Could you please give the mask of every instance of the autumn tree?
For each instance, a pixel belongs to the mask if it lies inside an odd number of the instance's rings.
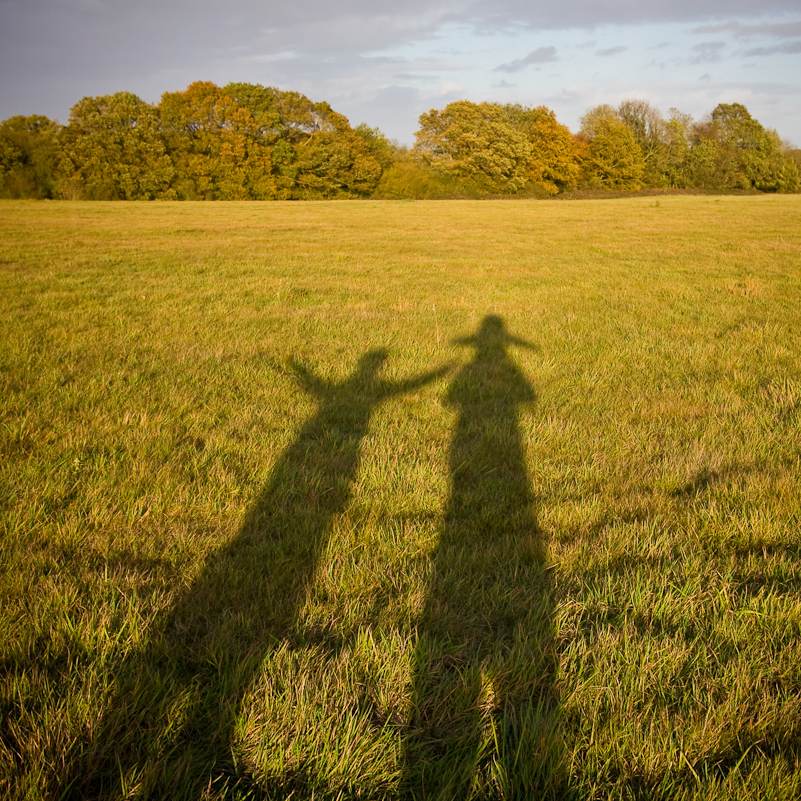
[[[0,123],[0,197],[13,198],[49,198],[54,196],[56,173],[60,152],[58,138],[60,127],[57,122],[40,115],[14,116]]]
[[[291,199],[297,175],[296,156],[293,139],[290,132],[292,124],[287,118],[287,105],[287,95],[303,97],[297,93],[288,92],[272,87],[265,87],[259,84],[245,83],[228,83],[223,89],[223,92],[249,111],[255,123],[255,135],[262,144],[271,148],[271,170],[277,199]]]
[[[514,192],[525,186],[531,149],[526,137],[513,126],[500,106],[488,103],[477,104],[464,100],[448,104],[443,110],[432,110],[419,116],[420,128],[416,134],[415,150],[437,171],[455,176],[485,192]]]
[[[544,106],[533,108],[516,105],[505,105],[503,109],[510,123],[525,136],[530,147],[530,156],[527,166],[527,177],[531,184],[549,194],[554,195],[576,184],[579,171],[573,137],[568,128],[558,122],[553,111]]]
[[[672,108],[667,118],[643,99],[625,100],[616,107],[600,105],[588,110],[581,120],[581,130],[573,136],[549,108],[459,101],[422,115],[412,150],[390,142],[380,130],[363,123],[354,127],[326,102],[314,102],[301,93],[248,83],[230,83],[222,89],[210,82],[195,82],[182,92],[164,93],[158,108],[127,92],[84,98],[72,108],[67,127],[41,116],[17,116],[0,123],[0,197],[261,199],[309,199],[367,197],[472,197],[529,190],[553,195],[579,183],[590,187],[635,190],[643,186],[787,192],[798,190],[801,152],[781,140],[777,132],[763,127],[741,103],[720,104],[709,116],[697,122]]]
[[[363,122],[356,126],[352,131],[364,141],[368,151],[381,167],[382,171],[388,169],[394,162],[397,155],[398,148],[397,143],[391,142],[379,128],[370,126]]]
[[[132,93],[121,92],[111,95],[84,98],[72,107],[68,124],[61,133],[62,156],[59,168],[59,191],[62,196],[92,199],[114,199],[137,200],[169,196],[169,185],[174,171],[160,132],[156,110]]]
[[[258,125],[259,133],[272,146],[273,176],[282,197],[316,198],[365,196],[372,192],[380,178],[382,167],[378,157],[383,136],[378,129],[352,129],[347,119],[333,110],[328,103],[312,101],[300,93],[252,84],[229,84],[224,90],[249,111]]]
[[[159,107],[164,135],[176,169],[174,185],[179,197],[189,199],[274,199],[277,195],[277,186],[272,174],[272,154],[269,142],[260,132],[259,123],[248,110],[212,82],[194,82],[184,92],[164,93]]]
[[[589,140],[583,157],[582,174],[587,183],[606,189],[635,190],[640,189],[644,168],[644,163],[642,153],[631,130],[618,117],[614,110],[610,113],[599,113],[594,109],[582,118],[582,131]]]
[[[683,157],[682,150],[682,139],[687,143],[679,119],[666,120],[658,109],[643,99],[626,99],[615,108],[606,104],[592,108],[581,119],[581,131],[592,140],[606,124],[605,120],[612,118],[620,121],[629,129],[639,149],[642,159],[642,169],[641,184],[652,187],[675,186],[679,178],[679,163]]]

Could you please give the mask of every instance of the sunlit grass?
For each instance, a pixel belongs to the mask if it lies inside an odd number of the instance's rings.
[[[0,796],[11,798],[222,796],[265,793],[270,797],[500,797],[793,799],[801,794],[801,202],[791,196],[549,202],[146,204],[2,203],[0,218]],[[505,540],[473,521],[472,490],[484,509],[512,522]],[[481,352],[481,330],[498,317],[509,336]],[[522,380],[515,413],[489,413]],[[508,492],[491,476],[506,469]]]

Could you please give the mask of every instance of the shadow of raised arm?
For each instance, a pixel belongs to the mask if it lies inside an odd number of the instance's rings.
[[[509,335],[507,338],[507,342],[531,351],[537,352],[541,352],[541,346],[535,343],[532,343],[515,336]]]
[[[310,394],[318,398],[323,397],[330,388],[329,384],[321,378],[314,374],[309,368],[294,357],[290,357],[287,361],[287,366],[303,389]]]

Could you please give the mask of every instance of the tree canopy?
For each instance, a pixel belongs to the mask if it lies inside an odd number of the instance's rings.
[[[501,194],[553,195],[577,189],[636,191],[644,187],[733,191],[798,192],[801,151],[782,141],[777,132],[763,127],[741,103],[721,104],[700,121],[671,108],[666,116],[643,99],[626,99],[616,107],[606,104],[588,109],[575,136],[547,107],[459,100],[421,114],[413,148],[402,147],[364,122],[352,128],[348,119],[324,101],[313,101],[299,92],[241,82],[220,86],[199,80],[182,91],[165,93],[158,104],[149,104],[130,92],[84,98],[74,105],[65,127],[43,116],[14,116],[0,124],[0,198],[269,200],[375,197],[476,197]]]
[[[518,105],[508,105],[503,108],[508,118],[515,128],[525,136],[529,145],[530,153],[527,165],[527,177],[533,186],[544,190],[547,194],[552,195],[576,185],[579,173],[579,169],[573,138],[568,128],[557,121],[555,113],[544,106],[530,108]]]
[[[641,149],[631,129],[616,116],[604,116],[595,121],[594,130],[582,164],[582,172],[589,182],[595,183],[602,188],[631,190],[640,188],[644,167],[644,161]]]
[[[450,103],[441,111],[433,109],[419,117],[420,128],[416,134],[415,148],[434,169],[460,178],[488,192],[515,192],[525,185],[526,169],[531,153],[530,146],[524,135],[509,122],[501,107],[488,103],[477,104],[466,100]]]
[[[157,110],[129,92],[120,92],[113,95],[82,99],[72,108],[68,126],[62,131],[58,186],[61,194],[92,199],[115,199],[136,200],[170,196],[169,187],[174,171],[160,131]]]
[[[58,139],[60,127],[57,123],[43,116],[13,116],[0,124],[0,197],[13,198],[49,198],[54,196],[57,170],[60,152]]]

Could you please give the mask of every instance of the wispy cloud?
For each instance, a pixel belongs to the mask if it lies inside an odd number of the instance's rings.
[[[719,61],[723,51],[726,47],[726,43],[721,41],[709,41],[694,45],[691,49],[696,55],[692,58],[691,63],[706,63]]]
[[[625,51],[628,49],[626,46],[617,46],[613,47],[596,51],[596,55],[602,57],[607,57],[611,56],[616,55]]]
[[[693,29],[693,33],[707,34],[712,33],[731,33],[740,38],[748,38],[756,36],[771,36],[779,38],[796,38],[801,37],[801,20],[794,22],[774,24],[744,25],[738,21],[732,21],[720,24],[699,26]]]
[[[535,65],[558,61],[557,51],[555,46],[550,46],[546,47],[540,47],[528,54],[526,57],[502,64],[495,68],[495,71],[511,73],[520,71],[530,66]]]
[[[785,54],[801,54],[801,40],[797,41],[789,42],[773,47],[766,47],[756,48],[745,51],[745,56],[772,56],[780,53]]]

